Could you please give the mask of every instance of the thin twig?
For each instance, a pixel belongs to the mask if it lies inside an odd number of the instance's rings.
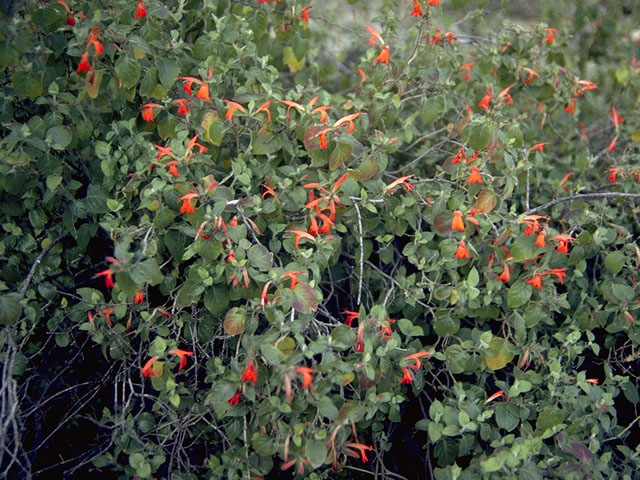
[[[578,194],[553,200],[540,206],[529,209],[524,212],[524,215],[529,215],[534,213],[551,207],[557,204],[577,200],[594,200],[608,198],[631,198],[635,199],[640,198],[640,194],[633,193],[611,192],[601,192],[599,193],[594,193]]]
[[[361,213],[359,207],[358,203],[354,201],[354,197],[350,197],[353,202],[356,209],[358,219],[359,235],[360,254],[359,263],[360,268],[358,286],[358,290],[357,305],[360,307],[363,282],[364,264],[364,251],[363,230]]]
[[[68,234],[62,234],[55,239],[48,245],[44,248],[36,258],[24,282],[20,291],[20,299],[23,299],[32,281],[36,271],[39,265],[44,257],[50,250],[54,246]]]

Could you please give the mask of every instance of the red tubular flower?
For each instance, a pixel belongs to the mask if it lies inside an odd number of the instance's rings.
[[[451,226],[451,230],[458,231],[465,231],[465,225],[462,217],[462,213],[460,210],[456,210],[453,214],[453,218]]]
[[[558,269],[551,269],[543,273],[543,275],[555,275],[560,283],[563,284],[564,280],[564,277],[566,277],[566,268],[560,268]]]
[[[546,142],[541,142],[543,143],[538,143],[530,147],[529,151],[533,151],[536,150],[540,152],[540,153],[544,153],[544,147],[546,144]]]
[[[305,6],[307,7],[303,7],[300,17],[302,20],[308,24],[308,23],[310,19],[308,12],[314,6]]]
[[[527,227],[524,232],[524,235],[527,236],[540,230],[539,220],[547,218],[546,216],[536,215],[527,215],[518,223],[526,223]]]
[[[263,112],[267,115],[267,119],[268,123],[271,123],[271,114],[268,107],[269,107],[272,102],[272,100],[268,100],[259,107],[256,111],[256,113]]]
[[[265,190],[262,195],[262,198],[265,199],[267,195],[271,195],[273,197],[277,199],[278,196],[272,187],[271,187],[265,183],[265,184],[262,185]]]
[[[331,218],[321,213],[318,213],[318,218],[320,218],[323,222],[322,226],[320,227],[319,232],[321,234],[326,234],[330,233],[331,226],[334,226],[335,224],[331,219]]]
[[[195,209],[192,203],[193,198],[199,195],[196,193],[189,193],[177,199],[183,202],[180,209],[180,214],[186,213],[187,214],[191,214],[195,213]]]
[[[413,0],[413,10],[410,15],[411,16],[421,17],[423,13],[422,8],[418,0]]]
[[[468,82],[471,78],[472,73],[471,68],[476,65],[477,65],[477,62],[469,62],[471,63],[466,63],[462,65],[459,69],[461,71],[465,71],[463,79]]]
[[[96,274],[93,278],[101,277],[101,276],[105,277],[105,286],[108,288],[114,288],[115,285],[113,280],[113,276],[114,272],[109,269],[107,269],[103,271]]]
[[[470,184],[478,183],[482,184],[483,182],[479,168],[475,166],[471,166],[471,173],[467,179],[467,183]]]
[[[618,136],[615,136],[611,141],[606,150],[607,152],[611,152],[616,150],[616,141],[617,143]]]
[[[541,248],[545,248],[545,242],[546,232],[543,230],[538,233],[538,234],[536,238],[535,245]]]
[[[103,310],[101,312],[106,321],[109,326],[109,327],[113,327],[113,324],[110,319],[110,315],[115,312],[115,308],[111,307],[113,308],[107,308]]]
[[[210,102],[210,97],[209,88],[207,83],[202,82],[201,86],[198,91],[195,98],[204,100],[206,102]]]
[[[320,150],[328,147],[328,143],[326,138],[326,134],[331,131],[331,128],[326,128],[321,130],[314,135],[315,136],[319,137],[320,142],[319,146]]]
[[[407,368],[409,368],[415,371],[417,371],[421,366],[420,358],[431,355],[429,351],[421,351],[406,356],[404,360],[410,362],[414,361],[414,365],[408,365]]]
[[[310,234],[314,236],[318,235],[319,231],[319,227],[316,219],[312,216],[310,222],[311,220],[311,224],[307,231]]]
[[[460,147],[457,154],[456,155],[451,161],[452,164],[458,164],[462,158],[466,160],[466,156],[464,148]]]
[[[490,103],[493,97],[491,89],[487,85],[486,89],[486,93],[485,95],[478,104],[479,107],[486,112],[488,112],[489,111]]]
[[[565,109],[565,112],[571,115],[572,115],[575,113],[576,101],[576,97],[572,97],[571,103],[565,106],[564,111]]]
[[[535,274],[533,278],[529,279],[526,283],[531,285],[539,290],[542,290],[542,283],[541,281],[544,275],[539,273]]]
[[[188,114],[189,110],[188,103],[192,101],[189,99],[177,99],[172,102],[178,104],[178,112],[177,110],[178,115],[186,116]]]
[[[553,240],[557,241],[558,245],[555,251],[565,254],[568,254],[568,247],[569,243],[576,240],[576,239],[568,235],[561,234],[554,237]]]
[[[138,2],[135,17],[137,19],[143,18],[147,16],[147,11],[145,7],[144,3],[142,0],[138,0]]]
[[[506,396],[504,390],[500,390],[493,394],[485,400],[484,404],[486,404],[500,397],[502,397]]]
[[[615,128],[617,129],[619,125],[619,124],[624,122],[624,118],[617,113],[616,109],[612,105],[611,112],[612,120]]]
[[[352,133],[355,128],[354,120],[362,114],[362,112],[358,112],[356,113],[350,114],[340,118],[335,123],[333,127],[336,128],[340,127],[345,124],[349,125],[345,133]]]
[[[375,65],[378,63],[383,63],[387,65],[390,63],[389,46],[385,45],[379,54],[374,60],[373,65]]]
[[[362,461],[362,462],[366,463],[368,462],[368,458],[366,452],[371,450],[374,448],[373,447],[358,443],[346,443],[345,446],[349,448],[357,449],[360,453],[360,457]],[[355,454],[356,458],[359,455]]]
[[[75,26],[76,23],[75,22],[74,14],[73,12],[69,12],[66,21],[66,25],[73,26]]]
[[[610,172],[608,178],[611,183],[611,184],[616,185],[616,181],[617,181],[616,177],[621,171],[621,169],[617,167],[611,167],[606,170]]]
[[[529,74],[527,78],[525,79],[525,83],[528,84],[532,82],[534,78],[540,78],[540,75],[536,71],[532,69],[527,67],[523,67],[524,71]]]
[[[241,378],[241,381],[253,382],[255,386],[257,382],[257,374],[253,364],[253,359],[251,359],[247,364],[243,374]]]
[[[235,394],[228,400],[228,404],[232,406],[238,404],[240,400],[242,395],[242,391],[241,390],[237,390]]]
[[[410,192],[414,187],[412,184],[406,181],[414,175],[408,175],[399,178],[394,181],[386,186],[386,191],[391,193],[391,194],[395,193],[394,188],[399,185],[402,185],[406,192]]]
[[[169,351],[169,353],[178,356],[180,359],[179,368],[178,370],[179,372],[186,366],[187,362],[187,357],[193,355],[193,351],[187,351],[179,349],[174,349]]]
[[[470,258],[470,255],[463,240],[461,240],[454,255],[455,258]]]
[[[302,386],[302,390],[308,388],[311,384],[313,380],[312,374],[316,372],[315,371],[308,367],[303,367],[305,366],[301,367],[297,367],[295,368],[296,372],[300,374],[303,378]]]
[[[554,42],[554,35],[557,31],[556,29],[552,28],[545,28],[545,30],[547,33],[547,37],[542,41],[546,43],[553,44]]]
[[[344,313],[348,314],[347,315],[346,322],[349,327],[352,327],[352,323],[354,319],[358,319],[359,317],[359,312],[344,310]]]
[[[402,367],[403,377],[400,381],[399,384],[410,384],[413,382],[414,378],[412,372],[408,369],[404,367]]]
[[[440,0],[428,0],[427,3],[427,5],[431,5],[436,7],[440,7]]]
[[[348,171],[347,173],[343,174],[334,184],[331,189],[331,192],[335,193],[344,182],[348,179],[349,175]]]
[[[153,110],[153,108],[158,108],[162,107],[161,105],[153,103],[146,103],[141,106],[142,110],[142,117],[144,121],[149,122],[154,122],[155,120]]]
[[[157,375],[153,372],[152,367],[155,362],[159,357],[157,356],[153,356],[155,357],[150,358],[146,363],[141,369],[141,374],[142,372],[143,377],[154,377]]]
[[[287,230],[287,232],[292,233],[295,235],[295,246],[297,250],[299,247],[299,243],[302,238],[308,239],[313,241],[314,237],[310,234],[304,231],[298,230]]]
[[[503,101],[510,105],[513,105],[513,100],[509,92],[510,90],[515,84],[513,84],[501,90],[497,97]]]
[[[77,67],[76,71],[77,73],[81,73],[89,71],[91,68],[91,66],[89,62],[89,54],[90,53],[86,52],[82,55],[80,62]]]
[[[445,35],[445,39],[447,40],[447,44],[450,45],[451,45],[453,41],[457,41],[458,39],[458,37],[454,34],[451,32],[446,32]]]
[[[380,42],[380,43],[384,45],[384,41],[383,39],[377,30],[370,26],[366,24],[363,26],[368,30],[371,35],[369,39],[369,44],[370,46],[374,46],[376,44],[376,40]]]
[[[332,104],[327,106],[321,106],[316,108],[311,112],[312,114],[316,113],[320,113],[320,122],[325,122],[329,119],[328,118],[327,110],[332,108]]]
[[[294,290],[298,282],[298,278],[297,275],[303,274],[307,272],[301,271],[289,271],[284,273],[283,273],[280,278],[291,278],[291,281],[290,290]]]
[[[144,298],[142,290],[138,290],[135,295],[134,300],[134,305],[136,305],[144,302]]]
[[[246,111],[243,106],[235,102],[227,100],[224,101],[228,104],[228,108],[225,115],[225,119],[229,121],[233,120],[233,116],[236,109],[244,113],[246,113]]]
[[[507,264],[504,264],[503,268],[503,272],[497,277],[497,279],[504,282],[504,283],[508,283],[510,280],[510,273],[509,268]]]
[[[166,163],[167,167],[169,167],[168,173],[177,178],[181,176],[180,175],[177,169],[178,162],[176,161],[170,161]]]
[[[439,28],[435,28],[435,33],[431,40],[431,44],[433,44],[435,45],[440,43],[441,35],[441,31]]]
[[[88,38],[87,45],[93,46],[95,51],[95,55],[99,56],[104,52],[104,48],[102,43],[98,40],[99,36],[99,28],[95,26],[91,31]]]

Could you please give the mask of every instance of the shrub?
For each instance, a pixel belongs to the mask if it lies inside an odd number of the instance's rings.
[[[523,27],[503,18],[503,10],[484,0],[384,1],[377,7],[360,2],[238,1],[38,2],[30,0],[5,13],[0,40],[2,123],[0,320],[2,324],[2,466],[4,475],[74,474],[91,470],[126,478],[280,478],[283,473],[306,478],[528,478],[636,478],[639,474],[637,429],[639,331],[636,274],[640,261],[636,199],[639,191],[637,97],[640,88],[636,12],[621,1],[543,2],[543,22]]]

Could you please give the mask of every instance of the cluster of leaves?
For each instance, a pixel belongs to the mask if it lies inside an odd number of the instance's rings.
[[[631,30],[639,15],[621,1],[543,2],[547,22],[525,28],[499,19],[501,10],[482,0],[386,0],[362,23],[345,23],[345,9],[361,10],[360,2],[232,1],[48,2],[29,0],[1,22],[0,49],[2,120],[0,324],[2,355],[2,473],[28,476],[54,467],[69,474],[89,467],[127,478],[262,478],[276,471],[308,478],[356,478],[358,470],[407,475],[393,471],[393,425],[419,415],[414,432],[426,432],[415,462],[427,471],[419,478],[634,478],[640,474],[640,449],[630,441],[637,429],[639,343],[636,269],[640,268],[636,199],[640,197],[638,92],[640,87],[640,46]],[[42,464],[50,439],[83,425],[83,417],[100,427],[83,451],[73,444],[59,466]],[[54,427],[46,426],[46,411],[69,397],[73,408]],[[51,430],[44,439],[27,431]]]

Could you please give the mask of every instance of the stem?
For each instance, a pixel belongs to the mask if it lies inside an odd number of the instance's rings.
[[[20,299],[23,299],[32,281],[36,271],[39,265],[44,257],[50,250],[54,246],[61,240],[66,236],[66,234],[62,234],[55,239],[40,252],[33,264],[24,282],[20,291]]]
[[[529,215],[539,211],[547,209],[557,204],[577,200],[594,200],[608,198],[627,198],[640,199],[640,194],[615,192],[601,192],[599,193],[594,193],[578,194],[553,200],[540,206],[529,209],[524,212],[525,215]]]

